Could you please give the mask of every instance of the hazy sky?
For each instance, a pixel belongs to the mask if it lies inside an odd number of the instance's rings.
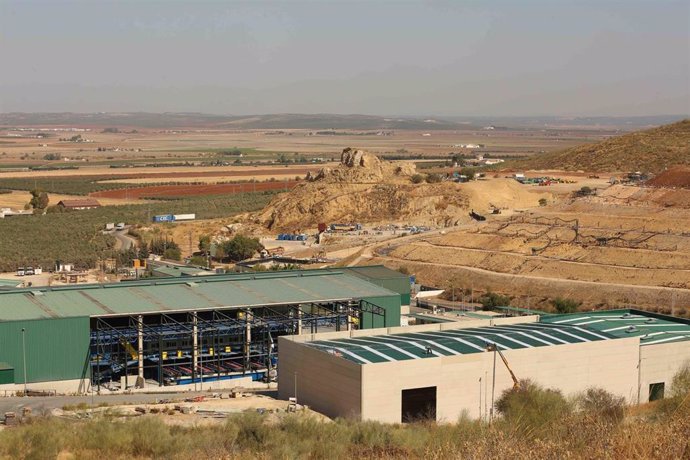
[[[293,1],[270,2],[130,1],[39,2],[0,0],[0,111],[150,111],[185,111],[229,114],[294,113],[352,113],[394,115],[642,115],[690,113],[690,1],[647,0],[595,1],[532,0],[415,2]]]

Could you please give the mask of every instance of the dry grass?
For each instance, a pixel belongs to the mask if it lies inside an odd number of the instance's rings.
[[[601,413],[585,411],[575,412],[560,418],[548,417],[528,422],[502,419],[491,425],[463,418],[452,424],[421,423],[409,425],[393,425],[345,420],[326,423],[304,415],[289,415],[277,420],[249,413],[230,418],[225,424],[189,427],[167,425],[153,415],[126,421],[115,421],[105,417],[87,421],[68,421],[60,419],[40,419],[22,426],[0,432],[0,458],[93,458],[255,458],[268,459],[291,458],[333,459],[338,458],[429,458],[434,459],[457,458],[571,458],[575,459],[604,458],[618,459],[689,458],[690,413],[687,398],[668,401],[659,408],[647,412],[646,417],[630,416],[621,423]]]
[[[676,123],[620,136],[599,143],[575,147],[567,150],[535,156],[525,160],[516,161],[506,166],[530,169],[555,169],[598,171],[636,171],[657,172],[677,164],[690,165],[690,118]]]

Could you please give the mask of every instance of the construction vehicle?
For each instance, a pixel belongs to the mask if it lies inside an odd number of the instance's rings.
[[[471,211],[469,214],[470,217],[475,220],[480,221],[485,221],[486,219],[486,217],[481,215],[477,213],[473,210],[471,210]]]
[[[283,255],[285,251],[285,247],[279,246],[278,247],[267,249],[262,249],[260,252],[260,256],[263,258],[275,257]]]
[[[495,343],[487,345],[487,351],[492,351],[497,352],[510,374],[513,381],[513,389],[518,390],[522,388],[522,386],[519,380],[514,373],[510,367],[508,361],[504,355]]]

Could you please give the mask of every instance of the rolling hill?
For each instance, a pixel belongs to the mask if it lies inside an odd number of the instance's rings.
[[[690,118],[675,123],[611,138],[599,143],[580,146],[565,150],[538,155],[506,164],[507,167],[541,170],[555,169],[560,170],[580,170],[602,172],[639,171],[656,173],[675,165],[690,165]]]

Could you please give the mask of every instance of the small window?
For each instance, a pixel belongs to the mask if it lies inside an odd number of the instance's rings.
[[[664,398],[665,384],[663,381],[658,383],[653,383],[649,385],[649,402],[659,400]]]

